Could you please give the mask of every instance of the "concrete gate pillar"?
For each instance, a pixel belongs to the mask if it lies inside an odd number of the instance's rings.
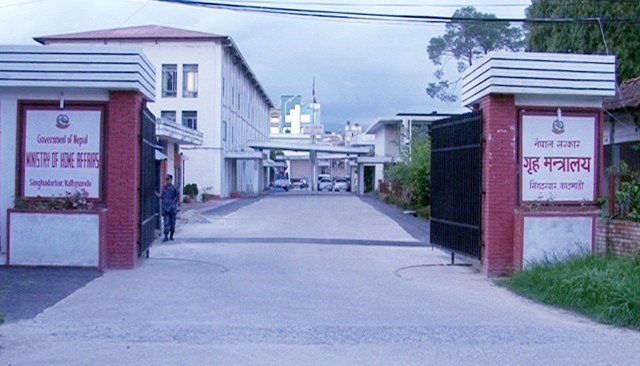
[[[482,185],[481,261],[483,271],[490,276],[497,276],[520,270],[537,261],[593,251],[595,240],[595,220],[599,213],[596,202],[601,193],[602,167],[602,99],[615,95],[615,56],[538,53],[517,53],[495,52],[488,55],[463,73],[462,104],[483,110],[483,152]]]

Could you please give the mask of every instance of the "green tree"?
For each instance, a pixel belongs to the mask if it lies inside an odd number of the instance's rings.
[[[556,23],[530,22],[526,23],[525,28],[527,32],[527,49],[536,52],[554,52],[607,54],[607,48],[609,53],[617,55],[619,81],[640,76],[640,40],[637,36],[640,30],[640,1],[616,0],[589,0],[573,1],[551,0],[532,0],[532,4],[526,9],[526,17],[531,20],[539,18],[591,18],[592,22],[579,21]],[[599,23],[596,18],[601,18]]]
[[[446,24],[446,31],[443,36],[431,38],[427,51],[429,59],[436,65],[441,66],[434,74],[437,81],[429,84],[426,90],[428,95],[432,98],[436,98],[446,102],[454,102],[458,99],[453,90],[460,79],[453,81],[444,79],[443,67],[454,58],[457,62],[457,68],[460,73],[473,64],[474,60],[494,50],[509,50],[514,51],[522,49],[524,44],[522,31],[519,27],[511,26],[507,21],[487,21],[487,19],[498,19],[494,14],[478,12],[472,5],[456,10],[453,15],[454,20]]]

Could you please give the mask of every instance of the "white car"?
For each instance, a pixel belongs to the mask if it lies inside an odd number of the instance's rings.
[[[330,178],[323,177],[319,179],[318,186],[318,191],[328,190],[329,191],[333,190],[333,184]]]
[[[349,183],[347,179],[345,178],[336,178],[333,183],[333,190],[336,191],[345,191],[345,192],[349,190]]]

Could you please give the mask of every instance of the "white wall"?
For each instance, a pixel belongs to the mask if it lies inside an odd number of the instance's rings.
[[[176,111],[176,123],[181,123],[181,116],[183,111],[197,111],[197,130],[203,133],[203,144],[199,146],[181,145],[181,149],[188,158],[184,168],[185,184],[196,183],[201,191],[205,187],[211,187],[210,194],[222,195],[222,167],[219,163],[221,146],[220,138],[221,124],[221,102],[220,89],[217,85],[221,82],[220,73],[220,50],[221,46],[213,42],[144,42],[142,50],[156,67],[156,86],[157,94],[155,103],[149,103],[148,108],[159,118],[162,111]],[[184,64],[198,64],[198,97],[192,98],[182,96],[183,84],[183,68]],[[177,97],[162,98],[162,64],[177,64]]]
[[[400,137],[398,125],[387,125],[377,131],[375,135],[375,155],[382,157],[391,157],[395,162],[402,161],[399,146]],[[379,189],[378,182],[380,180],[384,180],[384,167],[381,163],[375,165],[374,189]]]
[[[375,137],[375,156],[386,156],[386,139],[387,137],[386,128],[381,128],[376,132]],[[384,180],[384,167],[380,164],[376,164],[374,170],[375,168],[374,185],[374,190],[379,190],[378,180]]]
[[[10,265],[28,265],[37,266],[41,265],[58,266],[78,266],[99,267],[99,242],[100,234],[99,215],[78,213],[69,214],[55,213],[14,212],[11,217],[11,230]],[[58,228],[67,228],[62,231]]]
[[[270,121],[269,106],[248,76],[246,71],[226,47],[223,57],[221,74],[224,80],[221,84],[222,104],[222,121],[227,123],[222,123],[221,134],[223,154],[229,152],[249,152],[253,151],[247,144],[249,140],[268,140],[270,132]],[[263,185],[260,178],[262,176],[260,164],[254,160],[235,160],[223,165],[226,169],[224,174],[229,175],[228,179],[223,179],[222,196],[227,197],[234,191],[249,193],[258,193]],[[224,129],[226,124],[226,135]]]
[[[579,217],[555,216],[545,216],[543,217],[524,217],[524,224],[523,251],[523,264],[525,268],[541,261],[559,259],[565,259],[571,256],[591,254],[594,242],[594,218],[589,216]]]

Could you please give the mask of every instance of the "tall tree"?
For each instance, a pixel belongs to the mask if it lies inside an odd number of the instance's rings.
[[[554,0],[532,0],[532,4],[526,10],[527,19],[546,18],[593,18],[590,22],[580,21],[557,23],[552,24],[532,22],[526,23],[525,28],[527,32],[527,50],[538,52],[557,52],[606,54],[608,49],[609,54],[617,55],[619,81],[640,76],[640,39],[638,35],[640,31],[640,1],[618,0],[582,0],[578,1]]]
[[[429,58],[435,65],[442,66],[434,74],[437,81],[429,84],[426,89],[428,96],[452,103],[458,99],[453,90],[459,79],[452,81],[444,79],[443,66],[454,58],[457,62],[457,68],[460,73],[473,64],[474,60],[494,50],[520,50],[524,45],[522,32],[519,27],[511,26],[508,22],[496,21],[486,21],[486,19],[498,19],[494,14],[478,12],[472,5],[456,10],[453,16],[453,20],[447,24],[444,36],[431,38],[427,50]]]

